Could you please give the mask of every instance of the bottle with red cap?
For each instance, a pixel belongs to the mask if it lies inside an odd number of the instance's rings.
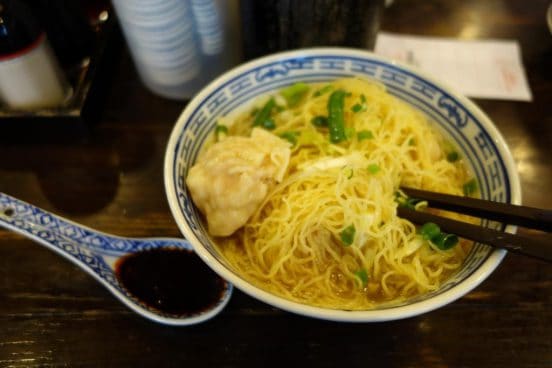
[[[30,110],[60,106],[66,101],[70,93],[70,88],[48,43],[46,35],[43,31],[25,3],[19,0],[0,0],[0,104],[5,108],[21,110]]]

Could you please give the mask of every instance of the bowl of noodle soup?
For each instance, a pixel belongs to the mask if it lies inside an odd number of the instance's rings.
[[[252,61],[229,71],[208,85],[188,104],[173,128],[166,150],[164,173],[165,187],[171,211],[183,235],[190,241],[199,257],[218,274],[249,295],[281,309],[306,316],[336,321],[369,322],[401,319],[433,310],[456,300],[475,288],[498,267],[506,252],[462,239],[456,240],[454,234],[439,234],[454,241],[445,244],[424,233],[421,228],[396,215],[397,206],[408,205],[424,211],[425,203],[408,200],[400,188],[404,186],[519,204],[521,199],[519,180],[512,157],[505,141],[488,117],[474,103],[425,74],[365,51],[340,48],[315,48],[278,53]],[[515,228],[484,220],[462,217],[462,220],[513,233]]]

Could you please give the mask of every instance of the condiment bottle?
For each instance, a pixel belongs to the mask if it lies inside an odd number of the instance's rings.
[[[101,12],[102,7],[104,10],[109,8],[109,1],[103,0],[80,0],[76,1],[60,0],[32,0],[32,6],[43,28],[48,35],[48,41],[59,63],[62,67],[70,75],[72,68],[79,69],[83,62],[91,58],[96,46],[97,38],[93,30],[92,22],[97,20],[98,15],[92,13],[95,11]]]
[[[52,51],[49,46],[46,35],[42,30],[28,7],[21,0],[0,0],[0,103],[11,109],[24,110],[29,110],[62,105],[67,98],[70,90]]]

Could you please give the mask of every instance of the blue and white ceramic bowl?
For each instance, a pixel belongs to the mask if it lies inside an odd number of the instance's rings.
[[[390,93],[425,113],[436,123],[438,128],[461,149],[480,185],[482,198],[517,204],[521,202],[520,185],[512,156],[503,138],[488,117],[472,102],[424,73],[385,59],[365,51],[339,48],[314,48],[276,54],[252,61],[226,73],[208,85],[186,107],[173,129],[166,151],[164,172],[166,192],[172,213],[183,234],[190,242],[199,256],[216,272],[247,294],[281,309],[307,316],[337,321],[364,322],[392,320],[421,314],[443,306],[465,295],[487,278],[503,259],[505,252],[480,244],[474,246],[462,269],[438,290],[410,300],[400,305],[365,311],[348,311],[319,308],[290,301],[257,288],[236,274],[214,246],[184,184],[188,170],[195,161],[202,144],[215,127],[217,117],[229,114],[257,96],[272,93],[287,85],[300,81],[311,82],[326,81],[341,77],[360,76],[372,78],[384,84]],[[482,222],[486,226],[498,228],[501,224]],[[507,228],[511,233],[515,228]]]

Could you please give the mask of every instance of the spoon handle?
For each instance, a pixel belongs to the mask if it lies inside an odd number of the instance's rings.
[[[103,233],[73,222],[1,192],[0,193],[0,226],[7,228],[23,235],[43,245],[75,263],[107,286],[122,291],[114,272],[114,263],[116,259],[128,253],[170,246],[191,249],[191,245],[183,239],[169,238],[125,238]]]
[[[117,257],[128,253],[157,248],[161,246],[175,246],[190,249],[189,243],[183,239],[171,238],[132,238],[120,237],[98,231],[76,223],[8,195],[0,191],[0,225],[49,246],[53,246],[63,251],[73,253],[73,247],[77,245],[82,248],[104,255]]]
[[[124,252],[109,251],[105,244],[111,244],[114,238],[77,224],[8,195],[0,192],[0,226],[7,228],[27,237],[47,247],[75,263],[103,282],[117,288],[118,283],[114,275],[112,266],[106,262],[104,256],[109,255],[117,256]],[[99,252],[102,246],[106,248],[107,252]]]

